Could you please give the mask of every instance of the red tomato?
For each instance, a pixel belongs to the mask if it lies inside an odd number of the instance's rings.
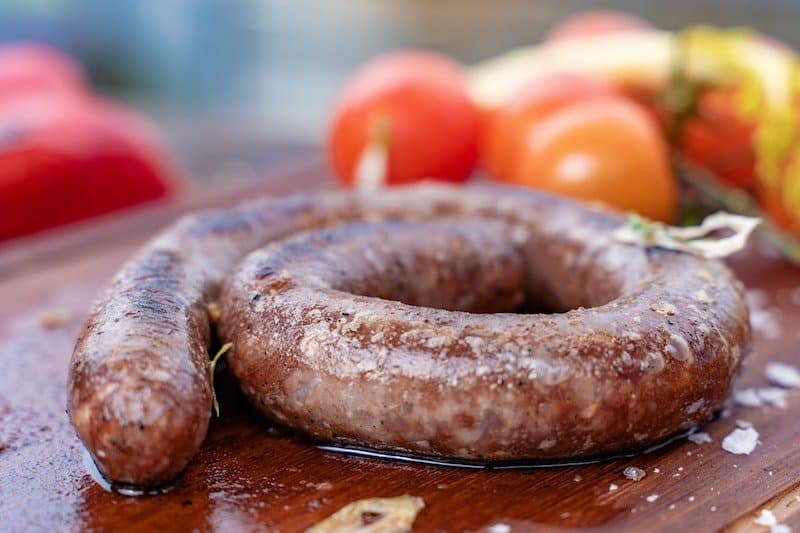
[[[441,56],[427,52],[405,51],[380,56],[361,67],[347,80],[335,104],[328,132],[328,150],[333,167],[344,184],[360,186],[407,183],[428,178],[454,182],[465,181],[473,171],[476,162],[479,115],[467,94],[465,78],[460,66]],[[383,154],[374,168],[365,172],[365,162],[376,154]]]
[[[43,44],[33,43],[14,43],[0,46],[0,99],[28,95],[34,92],[44,91],[49,92],[55,91],[84,92],[86,88],[83,69],[68,56],[56,49]]]
[[[609,10],[587,10],[573,15],[554,26],[547,35],[545,41],[561,41],[578,38],[627,32],[633,30],[647,29],[652,27],[649,22],[635,15],[621,11]]]
[[[139,115],[116,104],[69,93],[49,94],[36,93],[29,96],[0,102],[0,214],[0,241],[96,215],[163,196],[177,188],[176,174],[157,132],[151,123]]]
[[[691,162],[707,170],[725,182],[740,188],[751,189],[756,183],[756,158],[752,147],[753,125],[743,121],[735,111],[734,103],[735,91],[730,89],[708,89],[701,94],[696,103],[696,113],[683,123],[677,143],[679,151]]]
[[[620,209],[634,211],[650,218],[663,221],[672,221],[676,215],[678,192],[677,181],[671,169],[667,145],[658,128],[646,111],[636,104],[623,98],[577,102],[548,116],[545,120],[531,125],[525,138],[523,149],[516,161],[512,177],[517,183],[587,200],[598,200]]]
[[[534,80],[497,109],[488,112],[481,134],[480,152],[482,164],[489,175],[497,179],[506,181],[510,180],[517,156],[521,153],[525,135],[530,126],[563,107],[579,101],[613,97],[619,94],[617,90],[600,78],[577,74],[560,74]]]

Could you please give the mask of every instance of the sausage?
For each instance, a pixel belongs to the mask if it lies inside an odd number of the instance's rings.
[[[611,241],[607,218],[586,218],[570,229],[551,207],[511,224],[458,222],[403,224],[351,224],[331,230],[316,230],[253,252],[229,279],[222,292],[221,336],[234,344],[228,363],[252,404],[272,420],[297,429],[316,440],[484,462],[593,455],[646,446],[707,420],[723,405],[748,338],[747,314],[741,287],[722,264],[681,253],[625,246]],[[544,299],[558,314],[510,314],[522,300]]]
[[[205,305],[221,297],[220,336],[233,342],[228,363],[253,405],[271,419],[296,428],[314,439],[418,453],[488,461],[585,455],[647,445],[677,430],[708,420],[724,401],[751,338],[742,284],[721,263],[677,252],[643,248],[614,241],[611,234],[622,222],[617,214],[548,195],[497,186],[458,187],[423,185],[364,194],[340,192],[265,199],[226,211],[213,211],[187,217],[160,234],[123,268],[88,318],[72,357],[67,404],[73,426],[102,471],[113,482],[146,485],[164,483],[178,474],[193,456],[207,431],[211,401],[208,367],[209,324]],[[512,314],[523,301],[535,303],[556,313]]]

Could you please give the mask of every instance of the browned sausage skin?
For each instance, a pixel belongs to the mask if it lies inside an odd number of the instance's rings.
[[[227,360],[249,399],[269,418],[298,429],[316,439],[424,454],[487,461],[578,456],[641,447],[709,419],[724,401],[748,337],[746,313],[740,288],[724,266],[680,253],[632,248],[611,241],[605,222],[584,219],[576,232],[549,231],[563,224],[544,215],[531,224],[472,223],[468,221],[403,225],[361,224],[310,232],[252,253],[226,284],[222,296],[221,337],[234,342]],[[532,300],[546,295],[556,306],[575,309],[557,314],[476,314],[464,311],[512,310],[522,291]]]
[[[334,213],[351,213],[354,202],[344,195],[309,196],[264,200],[226,211],[209,211],[185,217],[156,237],[120,271],[88,317],[73,353],[68,381],[68,408],[73,426],[103,474],[112,482],[139,485],[160,485],[175,477],[195,454],[207,431],[210,416],[211,394],[208,372],[209,323],[206,304],[217,296],[223,278],[245,254],[259,246],[303,228],[318,225]]]
[[[563,199],[500,187],[460,188],[426,185],[364,195],[337,193],[264,200],[227,211],[205,213],[182,220],[155,239],[123,269],[88,320],[74,353],[69,381],[69,408],[74,426],[104,474],[117,483],[160,484],[179,474],[197,449],[207,429],[211,400],[207,376],[209,327],[205,307],[243,256],[263,245],[306,229],[363,219],[368,222],[299,235],[252,254],[225,285],[221,334],[235,342],[229,361],[246,394],[261,411],[316,438],[431,454],[491,460],[579,455],[647,444],[673,431],[708,419],[722,405],[750,335],[741,285],[722,264],[679,253],[644,249],[612,241],[610,232],[621,223],[619,217]],[[474,314],[510,310],[526,295],[565,312],[550,315]],[[392,217],[409,222],[374,223]]]

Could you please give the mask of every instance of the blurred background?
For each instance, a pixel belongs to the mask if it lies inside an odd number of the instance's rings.
[[[344,0],[340,1],[284,0],[0,0],[0,243],[151,200],[186,196],[183,192],[212,191],[207,185],[262,182],[268,167],[323,158],[321,147],[334,96],[346,76],[358,65],[380,53],[399,48],[427,48],[470,65],[511,49],[540,42],[554,24],[584,10],[613,9],[641,17],[659,29],[676,30],[692,24],[753,28],[795,47],[799,45],[800,0],[691,0],[667,2],[623,0],[600,2],[513,0],[482,1],[474,0]],[[752,158],[751,139],[754,124],[732,121],[722,114],[723,129],[713,133],[726,152]],[[764,190],[757,199],[767,211],[783,215],[786,205],[777,191]],[[782,227],[800,233],[800,218],[792,215]],[[20,42],[50,44],[56,51],[15,45]],[[447,151],[425,139],[423,147],[439,154]],[[650,160],[646,172],[632,168],[629,178],[652,173]],[[754,162],[734,163],[754,174]],[[739,145],[733,146],[729,132],[739,133]],[[426,150],[413,149],[409,155],[412,159]],[[664,220],[676,220],[674,207]],[[750,185],[734,184],[752,193]]]
[[[319,142],[331,99],[342,79],[357,65],[377,53],[401,46],[430,47],[468,63],[485,59],[510,48],[537,42],[552,24],[577,10],[595,8],[621,9],[645,17],[656,26],[673,30],[698,21],[723,26],[749,25],[778,37],[792,45],[800,45],[800,0],[693,0],[664,2],[627,0],[596,2],[553,0],[437,0],[348,0],[321,2],[310,0],[120,0],[3,0],[0,4],[0,41],[35,40],[47,42],[73,54],[86,68],[96,90],[127,101],[148,113],[164,130],[182,162],[197,156],[213,132],[214,141],[241,144],[273,139],[305,143]],[[215,174],[198,169],[199,178]]]

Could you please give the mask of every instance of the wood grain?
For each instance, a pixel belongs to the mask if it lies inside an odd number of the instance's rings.
[[[415,524],[418,531],[479,531],[501,522],[516,531],[586,528],[615,531],[749,530],[762,507],[772,509],[778,519],[800,531],[800,390],[790,391],[788,408],[736,408],[706,427],[714,442],[700,445],[682,439],[654,453],[582,466],[512,470],[479,470],[405,463],[327,452],[259,419],[247,406],[230,378],[224,375],[218,384],[222,410],[200,452],[187,471],[164,495],[129,497],[104,490],[88,473],[82,449],[64,414],[66,369],[74,340],[89,304],[124,260],[155,229],[189,207],[212,204],[227,205],[258,190],[265,192],[323,185],[316,165],[285,169],[272,181],[181,205],[160,208],[148,214],[135,214],[102,227],[62,236],[61,240],[22,246],[0,261],[0,357],[4,370],[0,376],[0,529],[12,531],[53,530],[299,531],[356,499],[410,494],[424,498],[426,505]],[[756,244],[729,262],[749,288],[755,304],[756,341],[738,386],[764,386],[763,369],[768,360],[799,364],[800,273]],[[753,422],[763,441],[750,456],[728,454],[719,444],[734,427],[736,418]],[[638,483],[621,476],[626,466],[643,467],[648,475]]]

